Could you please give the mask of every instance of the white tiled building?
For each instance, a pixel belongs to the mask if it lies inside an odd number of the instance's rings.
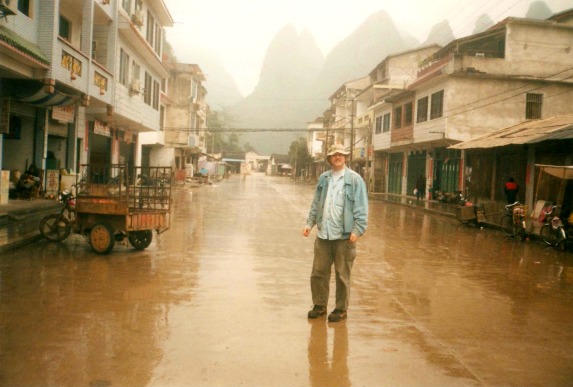
[[[138,134],[145,132],[159,132],[161,127],[161,83],[169,74],[162,62],[164,27],[172,26],[173,20],[162,0],[12,0],[9,7],[1,6],[0,14],[4,19],[0,27],[0,117],[0,132],[8,134],[1,140],[0,168],[12,170],[23,170],[32,163],[41,169],[56,169],[63,168],[76,170],[78,163],[112,163],[125,162],[132,166],[141,164],[141,148]]]

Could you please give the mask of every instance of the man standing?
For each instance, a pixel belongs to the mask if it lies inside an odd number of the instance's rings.
[[[307,238],[313,226],[317,225],[318,232],[314,247],[314,258],[311,276],[311,289],[314,308],[308,312],[308,318],[316,318],[325,314],[329,296],[329,287],[332,265],[334,264],[336,276],[336,302],[335,309],[328,316],[329,322],[337,322],[346,318],[350,291],[351,271],[356,254],[356,241],[367,229],[368,201],[366,186],[360,175],[350,169],[346,168],[346,160],[349,153],[342,145],[334,145],[329,148],[326,159],[332,169],[320,175],[303,234]]]
[[[517,200],[517,194],[519,190],[519,185],[515,182],[513,177],[509,177],[508,183],[507,181],[504,186],[504,190],[508,204],[512,204],[516,202]]]

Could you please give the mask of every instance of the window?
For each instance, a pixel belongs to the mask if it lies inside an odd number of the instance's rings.
[[[122,0],[121,5],[122,3],[122,7],[127,13],[131,13],[131,0]]]
[[[25,15],[29,17],[30,15],[30,1],[28,0],[18,0],[18,11]]]
[[[154,46],[155,32],[155,22],[154,18],[149,10],[148,10],[147,14],[146,35],[146,39],[149,44],[153,47]]]
[[[191,82],[191,87],[190,85],[191,91],[191,95],[192,99],[197,100],[198,94],[198,85],[196,81],[192,79]]]
[[[59,36],[64,39],[68,41],[71,41],[71,25],[70,21],[65,18],[61,15],[59,17]]]
[[[413,103],[411,102],[404,104],[404,126],[408,126],[412,124],[413,122]]]
[[[119,81],[121,85],[127,86],[128,79],[129,63],[129,56],[121,47],[120,49],[120,55],[119,76]]]
[[[542,99],[543,95],[534,93],[526,93],[526,110],[525,119],[542,119]]]
[[[139,80],[140,78],[140,72],[141,72],[139,64],[134,60],[132,63],[132,79],[136,79]]]
[[[383,120],[383,132],[389,132],[390,128],[390,121],[391,115],[392,114],[388,113],[384,115]]]
[[[395,108],[394,113],[394,127],[397,129],[402,127],[402,106]]]
[[[144,102],[149,105],[151,105],[152,97],[152,91],[153,93],[152,86],[152,78],[150,74],[146,72],[145,74],[144,93]]]
[[[430,119],[432,119],[439,118],[443,116],[443,101],[444,91],[442,90],[440,91],[435,93],[431,95],[431,104]]]
[[[153,83],[153,105],[152,105],[155,110],[158,110],[159,108],[159,91],[160,87],[159,86],[159,82],[158,82],[154,80]]]
[[[424,122],[428,120],[428,97],[426,96],[427,97],[420,98],[417,103],[417,118],[416,123]]]
[[[161,27],[157,24],[156,23],[155,39],[155,43],[154,48],[156,53],[159,55],[161,54],[162,33]]]
[[[377,116],[376,119],[375,134],[378,134],[382,132],[382,121],[383,117],[381,116]]]

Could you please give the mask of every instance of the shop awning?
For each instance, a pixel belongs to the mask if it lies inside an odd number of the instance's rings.
[[[40,82],[33,80],[7,79],[2,79],[0,87],[3,96],[7,96],[21,102],[40,107],[61,106],[66,106],[71,105],[79,101],[79,97],[70,95],[56,90],[52,93],[46,92],[45,85]]]
[[[513,145],[535,144],[543,141],[573,139],[573,115],[563,115],[539,120],[531,120],[506,128],[495,131],[468,141],[457,144],[449,147],[451,149],[467,149],[492,148]]]
[[[66,106],[74,104],[77,100],[70,96],[60,92],[56,91],[53,93],[45,93],[43,85],[42,88],[38,90],[34,93],[24,98],[16,98],[20,101],[36,106],[46,107],[53,106]]]
[[[573,166],[564,166],[548,165],[544,165],[536,164],[535,166],[540,169],[544,172],[555,177],[562,179],[569,179],[567,180],[573,179]]]

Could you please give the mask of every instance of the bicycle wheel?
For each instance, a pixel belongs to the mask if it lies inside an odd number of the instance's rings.
[[[501,218],[500,225],[501,229],[504,234],[509,237],[514,237],[515,235],[515,231],[514,227],[513,218],[511,215],[505,215]]]
[[[557,242],[556,234],[555,233],[551,226],[546,224],[540,229],[540,235],[542,239],[547,245],[551,246],[555,246]]]
[[[70,234],[71,230],[71,226],[69,220],[65,217],[59,214],[52,214],[46,216],[40,221],[39,228],[41,235],[49,241],[58,242],[65,240]]]

